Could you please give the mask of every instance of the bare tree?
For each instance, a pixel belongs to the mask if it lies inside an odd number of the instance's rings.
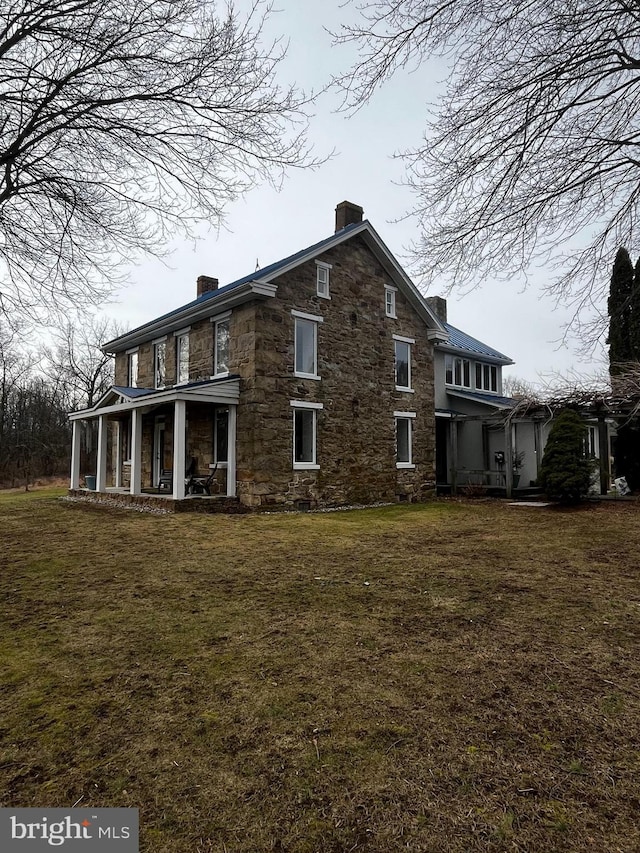
[[[113,383],[113,357],[101,351],[100,344],[119,336],[124,332],[124,328],[109,318],[85,315],[75,322],[67,321],[54,335],[54,344],[43,348],[43,361],[42,370],[61,396],[69,410],[90,407],[104,394]]]
[[[215,0],[11,0],[0,7],[0,310],[40,317],[53,309],[96,302],[107,290],[117,263],[140,250],[157,251],[176,229],[187,232],[198,219],[218,224],[225,204],[263,178],[277,179],[286,167],[312,165],[306,142],[305,96],[292,88],[281,88],[275,76],[284,52],[279,43],[261,43],[265,9],[259,0],[242,19],[229,4],[218,15]]]
[[[597,328],[601,333],[607,324],[603,308],[612,260],[619,245],[637,246],[640,189],[640,4],[626,0],[586,0],[577,4],[559,0],[456,0],[369,0],[362,5],[360,23],[342,29],[336,40],[359,45],[359,61],[342,80],[347,107],[358,108],[398,69],[419,66],[433,56],[445,56],[450,68],[449,84],[431,114],[423,144],[404,152],[422,233],[415,246],[418,270],[427,280],[441,276],[462,284],[487,276],[507,276],[526,271],[534,260],[553,264],[556,272],[548,290],[572,304],[577,320],[596,304],[599,310]],[[582,250],[564,254],[567,242],[574,237]]]

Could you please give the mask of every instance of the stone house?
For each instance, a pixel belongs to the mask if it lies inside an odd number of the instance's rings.
[[[198,278],[196,299],[105,344],[103,350],[115,355],[115,385],[94,407],[71,414],[73,433],[71,490],[79,491],[84,472],[80,472],[80,421],[98,419],[96,491],[133,499],[171,499],[178,504],[194,503],[223,508],[308,507],[424,499],[435,491],[434,344],[448,340],[445,324],[423,298],[357,205],[344,201],[336,207],[335,233],[318,243],[223,287],[207,275]],[[184,475],[191,462],[191,472],[211,480],[210,497],[187,494],[191,480]]]

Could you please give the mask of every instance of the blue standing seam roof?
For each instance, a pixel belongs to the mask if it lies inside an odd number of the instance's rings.
[[[167,390],[179,390],[192,389],[201,386],[225,382],[229,380],[240,378],[239,374],[229,374],[219,377],[214,377],[210,379],[199,380],[178,385],[172,385],[162,389],[119,386],[112,386],[112,390],[131,398],[136,398],[147,395],[160,393]]]
[[[450,338],[449,343],[453,346],[457,348],[473,352],[477,354],[493,358],[508,361],[512,361],[509,357],[467,334],[446,322],[444,324]]]
[[[514,398],[504,397],[493,394],[454,388],[456,389],[447,389],[447,393],[452,393],[457,396],[484,403],[488,403],[500,407],[511,407],[515,406],[517,402]]]
[[[348,233],[364,223],[353,223],[319,242],[269,265],[261,268],[229,284],[211,291],[207,291],[193,300],[151,321],[154,324],[168,319],[175,315],[180,313],[187,309],[194,307],[246,283],[274,275],[282,268],[311,252],[316,253],[322,251],[324,246],[333,241],[337,234]],[[127,336],[145,328],[149,323],[145,323],[125,334]]]

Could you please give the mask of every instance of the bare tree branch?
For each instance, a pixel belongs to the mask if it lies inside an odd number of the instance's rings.
[[[221,9],[211,0],[16,0],[0,9],[0,310],[45,317],[50,309],[97,302],[109,288],[117,265],[140,251],[157,252],[176,230],[187,234],[198,220],[219,224],[226,204],[262,179],[278,181],[286,168],[315,165],[305,142],[308,98],[293,88],[281,88],[275,77],[284,52],[279,43],[262,44],[262,28],[268,9],[258,0],[244,19],[230,6]]]
[[[464,286],[488,276],[508,277],[528,271],[535,261],[553,269],[547,290],[573,307],[575,323],[605,302],[612,259],[621,244],[637,248],[640,185],[640,5],[624,0],[585,0],[567,4],[565,0],[456,0],[372,0],[361,5],[361,22],[336,33],[337,42],[356,42],[360,60],[339,82],[345,93],[345,108],[358,109],[397,69],[420,66],[433,56],[446,57],[452,71],[444,93],[430,113],[424,144],[398,155],[405,158],[421,234],[413,247],[417,271],[427,283],[435,278]],[[605,330],[605,312],[599,312],[590,333]],[[571,239],[579,248],[576,255],[566,250]]]

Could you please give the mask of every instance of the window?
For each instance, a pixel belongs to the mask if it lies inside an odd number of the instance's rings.
[[[229,320],[227,318],[215,321],[214,330],[214,375],[227,374],[229,369]]]
[[[188,332],[184,332],[176,336],[176,383],[185,383],[189,381],[189,336]]]
[[[494,365],[476,363],[476,389],[497,393],[497,367]]]
[[[396,288],[385,285],[385,313],[387,317],[396,318]]]
[[[155,388],[162,388],[165,386],[166,374],[166,340],[164,339],[154,343],[154,372]]]
[[[138,379],[138,350],[128,353],[128,374],[127,383],[128,387],[134,388],[137,387]]]
[[[400,337],[394,335],[395,347],[395,382],[397,390],[408,391],[412,391],[411,384],[411,345],[415,343],[414,339]]]
[[[317,295],[322,298],[330,299],[329,281],[331,265],[316,261],[317,275]]]
[[[292,311],[295,326],[294,333],[294,374],[302,378],[319,379],[317,359],[317,335],[318,323],[322,322],[323,318],[296,311]]]
[[[228,409],[221,409],[219,408],[215,410],[214,425],[214,462],[219,464],[228,462],[228,422],[229,414]]]
[[[396,428],[396,468],[415,468],[412,458],[412,422],[415,417],[415,413],[409,412],[394,412]]]
[[[320,467],[316,462],[317,420],[317,411],[323,408],[321,403],[312,403],[304,401],[291,401],[290,405],[293,407],[293,468],[298,470],[311,469],[316,469]]]
[[[590,458],[599,458],[597,428],[591,425],[587,425],[587,432],[585,438],[585,455]]]
[[[470,371],[470,364],[469,360],[449,355],[445,355],[445,380],[446,384],[460,387],[471,388]]]

